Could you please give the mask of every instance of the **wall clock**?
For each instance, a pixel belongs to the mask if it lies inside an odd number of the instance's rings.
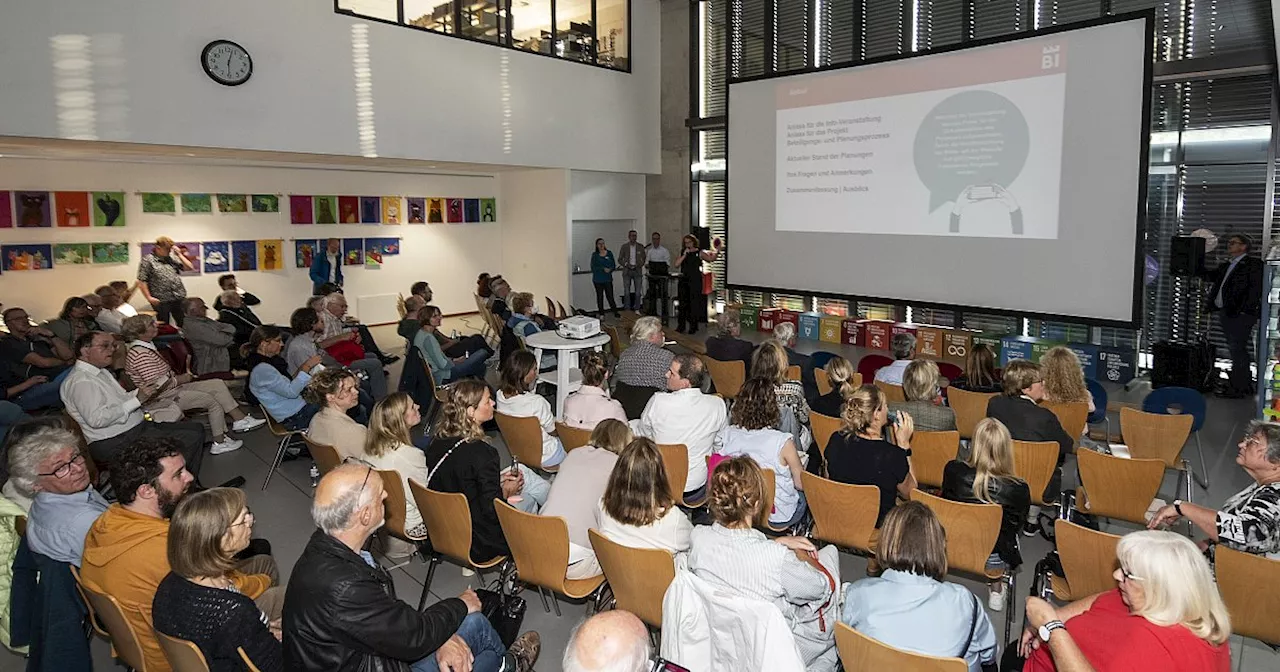
[[[225,86],[238,86],[249,80],[253,71],[252,58],[246,49],[237,43],[226,40],[215,40],[204,47],[201,56],[201,64],[206,74],[216,82]]]

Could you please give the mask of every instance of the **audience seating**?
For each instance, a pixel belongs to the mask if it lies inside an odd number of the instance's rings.
[[[897,402],[901,403],[906,401],[905,394],[902,386],[875,380],[874,385],[882,391],[886,399],[886,403],[893,403]]]
[[[661,391],[654,387],[634,386],[619,381],[614,383],[614,388],[612,397],[622,405],[628,420],[639,420],[651,396]]]
[[[825,462],[825,450],[832,435],[843,427],[843,420],[839,418],[834,418],[815,412],[811,410],[809,416],[812,435]]]
[[[602,329],[610,336],[610,351],[615,362],[621,357],[622,352],[625,348],[622,342],[618,329],[612,325],[602,325]]]
[[[538,419],[532,416],[522,417],[511,416],[500,412],[495,412],[494,417],[510,453],[521,463],[528,467],[546,472],[553,473],[558,470],[558,466],[544,467],[542,463],[542,430]]]
[[[305,436],[303,438],[319,471],[322,476],[328,473],[342,463],[342,459],[337,451],[334,447],[318,443]]]
[[[631,612],[652,628],[662,629],[662,603],[667,589],[675,578],[675,567],[674,556],[666,550],[632,548],[614,542],[593,529],[588,529],[588,536],[615,600],[617,608]]]
[[[589,613],[599,609],[605,578],[603,574],[585,579],[571,580],[566,578],[569,554],[569,540],[567,526],[563,518],[525,513],[511,506],[501,499],[494,498],[494,503],[503,533],[511,550],[519,581],[537,587],[543,600],[544,610],[549,611],[544,590],[550,591],[557,618],[561,615],[556,596],[560,594],[572,599],[592,598],[592,602],[588,609]]]
[[[1055,536],[1058,553],[1064,576],[1050,574],[1049,578],[1054,598],[1063,601],[1072,601],[1116,588],[1116,583],[1113,575],[1118,565],[1116,552],[1119,536],[1096,531],[1058,518],[1055,522]]]
[[[1191,473],[1206,491],[1209,486],[1209,477],[1199,433],[1207,418],[1207,404],[1202,394],[1198,390],[1182,387],[1163,387],[1152,391],[1143,399],[1142,410],[1147,413],[1191,416],[1193,421],[1189,431],[1194,435],[1201,464],[1201,474]]]
[[[434,420],[448,399],[448,387],[440,386],[435,379],[428,362],[424,359],[420,359],[424,372],[425,378],[432,392],[431,407],[428,416],[426,426],[429,429],[433,426]]]
[[[111,637],[104,627],[86,593],[81,581],[78,568],[73,564],[69,567],[76,585],[76,590],[85,606],[89,617],[89,621],[92,628],[98,635],[110,641]]]
[[[90,615],[101,619],[111,642],[114,656],[127,666],[138,672],[147,672],[145,661],[137,633],[125,616],[124,609],[116,599],[97,588],[92,584],[83,580],[73,566],[73,575],[90,609]]]
[[[558,315],[555,303],[552,298],[548,296],[544,296],[546,302],[547,308],[547,316],[555,319]]]
[[[705,355],[698,355],[704,364],[711,377],[717,392],[726,399],[732,399],[736,397],[746,379],[746,368],[744,363],[738,360],[724,362]]]
[[[773,508],[776,491],[776,476],[774,470],[764,467],[759,468],[764,478],[765,494],[761,515],[756,527],[767,533],[784,534],[791,530],[791,527],[778,527],[768,521]]]
[[[397,470],[380,470],[374,469],[382,480],[385,493],[385,520],[382,529],[385,533],[403,541],[413,544],[417,550],[422,540],[416,540],[408,536],[405,525],[407,500],[403,485],[404,481]],[[408,559],[396,567],[407,565],[412,559]]]
[[[1013,440],[1014,471],[1017,476],[1027,482],[1030,492],[1032,503],[1039,506],[1049,506],[1058,499],[1059,493],[1051,493],[1052,501],[1046,502],[1044,498],[1044,492],[1056,470],[1060,447],[1057,442],[1032,442]]]
[[[203,654],[197,645],[190,641],[169,636],[156,630],[155,634],[165,657],[172,667],[174,672],[209,672],[209,667]]]
[[[867,381],[874,381],[875,374],[879,369],[892,364],[894,360],[890,357],[876,354],[869,354],[861,358],[856,366],[857,373],[862,376],[862,380]]]
[[[15,517],[15,531],[19,537],[24,537],[26,532],[27,524],[27,517],[23,515],[19,515]]]
[[[785,372],[785,378],[789,381],[800,382],[802,373],[801,371],[801,367],[797,365],[790,365]]]
[[[936,361],[939,371],[940,376],[948,382],[958,379],[964,375],[963,369],[959,366],[953,363],[942,361]]]
[[[484,563],[477,563],[470,556],[473,529],[469,506],[466,496],[460,493],[445,493],[431,490],[411,478],[409,485],[411,494],[421,514],[431,542],[431,556],[418,607],[420,612],[425,608],[435,570],[443,557],[479,572],[502,564],[507,561],[507,556],[498,556]]]
[[[1271,646],[1280,645],[1280,561],[1241,552],[1218,545],[1215,550],[1215,566],[1219,590],[1230,614],[1232,630],[1235,634],[1259,640]]]
[[[305,430],[291,430],[282,425],[273,418],[263,406],[258,407],[265,419],[270,432],[275,436],[280,437],[277,450],[261,489],[266,490],[274,473],[279,467],[290,444],[294,439],[305,435]]]
[[[566,452],[588,445],[593,431],[571,426],[559,421],[555,421],[556,433],[562,444]]]
[[[688,478],[688,447],[684,444],[657,444],[667,475],[668,484],[673,498],[678,505],[684,508],[699,508],[705,503],[706,497],[705,487],[700,500],[686,501],[684,497],[685,488]]]
[[[1131,457],[1142,459],[1160,459],[1167,468],[1183,472],[1182,480],[1188,502],[1193,500],[1192,473],[1189,463],[1181,454],[1194,422],[1193,416],[1185,414],[1175,415],[1151,413],[1123,406],[1120,411],[1120,430],[1122,439]],[[1175,499],[1179,493],[1175,488]]]
[[[481,317],[482,321],[482,328],[481,335],[489,340],[494,334],[488,308],[485,303],[484,299],[477,294],[473,294],[478,313]]]
[[[1041,405],[1054,413],[1062,427],[1073,440],[1073,446],[1079,446],[1079,440],[1083,436],[1089,415],[1088,404],[1084,402],[1052,402],[1044,401]]]
[[[879,509],[879,488],[872,485],[853,485],[836,482],[817,476],[806,471],[802,475],[801,479],[808,505],[814,524],[811,537],[863,555],[873,555],[879,531],[875,527]]]
[[[943,658],[908,652],[890,646],[860,633],[843,622],[836,622],[835,638],[840,660],[845,670],[908,670],[912,672],[968,672],[969,667],[963,658]]]
[[[826,371],[821,368],[815,368],[814,373],[818,391],[820,395],[825,395],[830,393],[834,388]],[[863,379],[861,374],[855,373],[850,381],[854,388],[861,387]]]
[[[571,314],[567,312],[564,307],[563,304],[557,301],[556,306],[558,310],[558,319],[566,319]]]
[[[959,450],[960,436],[958,431],[916,431],[911,439],[912,463],[917,480],[920,484],[941,489],[944,470],[947,463],[957,458]]]
[[[955,413],[957,428],[962,439],[971,439],[977,423],[986,417],[988,401],[998,393],[982,393],[972,392],[949,386],[947,390],[947,400],[949,405]]]
[[[1105,442],[1109,444],[1112,438],[1108,410],[1109,396],[1105,388],[1097,381],[1093,379],[1086,379],[1086,385],[1096,408],[1087,418],[1087,425],[1094,425],[1100,423],[1105,423]]]
[[[1152,459],[1129,459],[1107,455],[1091,450],[1081,449],[1076,454],[1081,486],[1076,495],[1076,505],[1079,510],[1097,516],[1122,520],[1145,526],[1145,515],[1162,484],[1165,468],[1163,461]]]
[[[245,664],[247,672],[261,672],[261,670],[256,666],[242,647],[237,647],[237,650],[243,663]]]

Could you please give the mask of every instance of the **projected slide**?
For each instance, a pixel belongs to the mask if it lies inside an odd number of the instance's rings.
[[[1063,42],[1029,48],[1015,45],[991,52],[983,62],[974,62],[956,77],[888,77],[885,70],[852,71],[828,78],[820,86],[777,83],[777,167],[776,228],[787,231],[1057,239],[1067,62]]]

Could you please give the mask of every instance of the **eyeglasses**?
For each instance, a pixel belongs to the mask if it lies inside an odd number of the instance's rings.
[[[1133,574],[1126,569],[1121,565],[1120,570],[1121,574],[1124,581],[1139,581],[1144,580],[1143,577]]]
[[[246,508],[245,513],[241,522],[233,523],[232,526],[248,525],[255,521],[256,517],[250,509]]]
[[[1248,447],[1260,445],[1265,445],[1265,440],[1256,435],[1252,435],[1247,437],[1243,440],[1244,445]]]
[[[79,452],[66,462],[58,465],[51,471],[44,473],[38,473],[37,476],[52,476],[56,478],[62,478],[68,475],[72,466],[75,465],[84,466],[86,458],[83,452]]]

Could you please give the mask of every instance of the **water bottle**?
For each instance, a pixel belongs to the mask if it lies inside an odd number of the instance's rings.
[[[318,484],[320,473],[316,464],[313,462],[310,468],[310,472],[311,488],[317,488]]]

